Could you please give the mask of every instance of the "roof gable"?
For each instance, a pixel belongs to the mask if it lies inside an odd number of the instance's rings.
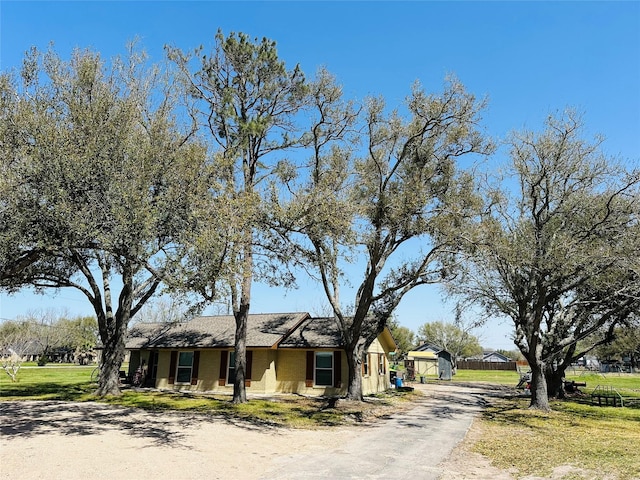
[[[423,352],[431,352],[435,354],[443,350],[442,348],[434,344],[429,343],[425,343],[421,345],[412,350],[414,351]]]
[[[492,351],[494,352],[485,352],[483,355],[483,361],[493,361],[508,362],[510,359],[506,356],[498,352]]]

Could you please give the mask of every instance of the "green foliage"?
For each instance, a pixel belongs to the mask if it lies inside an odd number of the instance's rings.
[[[330,77],[322,75],[310,88],[312,124],[306,137],[311,150],[308,178],[289,180],[285,191],[293,200],[283,233],[293,244],[302,264],[320,278],[333,314],[341,329],[349,358],[349,398],[361,398],[359,375],[363,351],[384,327],[404,295],[417,286],[441,281],[455,265],[455,254],[460,242],[459,227],[477,217],[482,202],[475,196],[472,175],[457,168],[458,159],[469,154],[484,154],[492,151],[492,146],[477,129],[483,105],[455,79],[448,79],[441,94],[428,95],[419,85],[415,85],[405,104],[405,116],[387,106],[383,98],[369,98],[359,107],[343,99],[340,89]],[[351,263],[348,278],[357,292],[352,303],[345,303],[340,294],[346,278],[344,266]]]
[[[215,198],[210,198],[201,212],[206,221],[188,231],[183,240],[187,245],[187,252],[180,279],[174,286],[177,290],[195,292],[206,302],[212,302],[226,296],[233,310],[237,324],[235,339],[236,363],[236,379],[234,385],[234,402],[246,402],[244,379],[246,360],[246,325],[251,299],[251,286],[255,277],[272,285],[293,286],[294,278],[285,271],[288,258],[280,239],[272,233],[265,201],[270,195],[268,179],[275,174],[276,154],[298,144],[295,118],[305,102],[306,88],[304,75],[297,66],[289,72],[278,56],[275,43],[265,38],[252,40],[244,33],[225,35],[219,30],[215,37],[216,43],[210,54],[203,54],[201,48],[189,54],[173,47],[166,48],[169,58],[182,73],[182,80],[194,106],[191,113],[202,136],[219,148],[211,166],[211,181],[220,192]]]
[[[393,337],[396,342],[397,346],[397,355],[405,354],[413,349],[415,345],[415,335],[413,331],[406,327],[402,326],[393,318],[389,323],[389,328]]]
[[[7,233],[0,240],[0,287],[10,290],[30,286],[38,288],[76,288],[85,295],[95,311],[104,352],[104,375],[99,388],[106,393],[117,393],[117,371],[123,357],[123,337],[128,321],[170,276],[182,259],[183,251],[177,242],[184,231],[194,227],[198,202],[209,187],[205,170],[206,147],[197,142],[189,125],[183,127],[178,124],[177,100],[181,97],[181,90],[168,71],[147,64],[144,54],[132,48],[125,59],[115,59],[107,65],[97,53],[87,50],[75,50],[69,60],[64,60],[52,49],[43,54],[34,49],[27,55],[20,78],[6,74],[0,84],[0,142],[3,146],[0,156],[0,230]]]
[[[291,277],[279,269],[286,256],[279,241],[272,238],[265,220],[268,215],[263,201],[269,194],[267,181],[277,163],[276,153],[288,150],[297,144],[295,116],[304,105],[306,90],[305,78],[298,66],[289,71],[278,56],[275,42],[266,38],[254,39],[243,33],[231,33],[226,36],[219,30],[215,36],[216,44],[210,53],[202,53],[202,47],[188,54],[175,47],[167,47],[168,57],[177,67],[195,106],[191,112],[203,137],[218,149],[211,166],[210,183],[218,189],[213,199],[206,195],[201,214],[204,220],[184,237],[188,250],[182,281],[176,288],[198,293],[206,302],[218,301],[227,295],[235,312],[239,311],[243,291],[248,294],[248,286],[255,277],[272,284],[291,285]]]
[[[419,327],[418,336],[427,343],[432,343],[446,350],[453,355],[454,358],[461,358],[481,355],[483,351],[478,339],[466,329],[454,324],[445,322],[438,321],[426,323]]]
[[[631,322],[630,324],[617,327],[613,332],[614,338],[612,342],[607,344],[602,345],[595,349],[595,353],[600,360],[614,360],[621,361],[626,358],[630,360],[634,368],[638,368],[640,364],[640,317],[636,317],[635,323]]]
[[[497,349],[496,352],[501,354],[514,361],[524,361],[525,359],[521,352],[519,350],[515,350]]]
[[[590,337],[602,342],[615,324],[623,322],[640,308],[640,279],[637,253],[640,249],[638,214],[640,210],[640,172],[625,168],[603,155],[600,149],[600,139],[590,142],[582,138],[583,126],[581,119],[573,111],[561,116],[548,118],[543,133],[519,132],[511,137],[511,181],[520,187],[514,190],[511,183],[501,191],[487,187],[488,215],[478,227],[469,231],[467,274],[457,277],[455,290],[472,303],[482,305],[489,315],[509,317],[513,322],[516,344],[528,361],[533,373],[532,405],[544,409],[548,408],[547,380],[556,380],[551,372],[543,372],[545,366],[556,365],[558,374],[596,344],[582,345],[585,349],[577,350],[578,342]]]

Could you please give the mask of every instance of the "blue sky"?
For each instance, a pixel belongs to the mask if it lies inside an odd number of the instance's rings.
[[[280,57],[291,67],[298,62],[309,77],[322,65],[336,75],[350,98],[362,99],[368,95],[383,95],[390,104],[399,104],[409,92],[411,84],[418,79],[427,90],[440,90],[445,75],[454,73],[471,92],[488,99],[489,105],[483,116],[488,133],[499,140],[515,128],[539,129],[546,115],[569,106],[582,110],[589,132],[605,135],[604,152],[637,164],[640,154],[640,2],[365,2],[279,2],[219,1],[177,2],[0,1],[0,69],[4,72],[20,65],[24,52],[33,45],[43,49],[52,41],[57,51],[66,56],[74,47],[89,47],[108,57],[124,53],[125,43],[137,37],[154,60],[162,60],[164,43],[188,49],[202,45],[210,47],[218,27],[226,33],[234,31],[276,40]],[[317,312],[324,301],[316,285],[302,280],[301,290],[288,293],[257,288],[251,305],[254,312],[302,310]],[[452,319],[451,308],[441,300],[437,288],[421,287],[404,299],[397,312],[400,323],[414,329],[427,321]],[[12,318],[33,309],[64,305],[73,314],[92,314],[87,301],[69,290],[52,297],[28,294],[0,295],[0,318]],[[511,349],[509,324],[496,321],[477,332],[484,346]],[[503,149],[490,160],[496,166],[506,162]]]

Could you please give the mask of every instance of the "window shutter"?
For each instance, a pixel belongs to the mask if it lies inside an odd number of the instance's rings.
[[[313,376],[314,364],[314,351],[307,351],[306,358],[306,376],[305,387],[313,387],[313,380],[314,374]]]
[[[334,377],[334,387],[341,388],[342,386],[342,381],[341,377],[342,369],[341,365],[342,353],[341,351],[334,351],[333,355]]]
[[[221,351],[220,374],[219,372],[219,386],[225,386],[226,382],[227,371],[228,353],[226,350],[225,351]]]
[[[176,351],[171,351],[170,362],[169,372],[168,383],[170,384],[174,384],[175,382],[175,377],[177,364],[177,360],[178,352]]]
[[[253,351],[247,351],[246,354],[246,361],[245,382],[245,386],[250,388],[251,384],[252,368],[252,363]]]
[[[194,351],[192,370],[191,383],[191,385],[197,385],[199,367],[199,363],[200,351]]]

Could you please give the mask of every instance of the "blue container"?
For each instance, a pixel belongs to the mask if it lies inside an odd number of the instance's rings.
[[[395,382],[397,388],[403,386],[403,382],[402,378],[398,377],[396,377]]]

